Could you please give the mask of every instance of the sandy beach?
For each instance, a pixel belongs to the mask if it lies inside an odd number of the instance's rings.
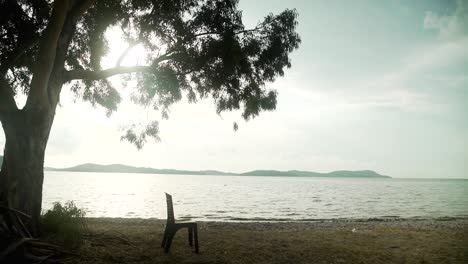
[[[344,219],[310,222],[247,222],[237,223],[215,222],[199,222],[200,255],[196,255],[188,245],[186,230],[179,231],[174,240],[170,254],[164,254],[160,247],[165,221],[154,219],[90,218],[87,221],[91,233],[96,235],[87,237],[74,263],[240,263],[392,263],[468,263],[468,219],[441,218],[437,219],[392,219],[348,220]]]

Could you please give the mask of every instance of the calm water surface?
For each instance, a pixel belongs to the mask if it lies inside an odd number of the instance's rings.
[[[232,221],[251,220],[303,220],[347,218],[398,217],[415,217],[468,216],[468,180],[406,179],[318,178],[281,177],[219,176],[168,175],[139,174],[59,172],[45,171],[43,201],[43,209],[51,208],[53,202],[73,200],[80,207],[85,208],[89,217],[121,217],[166,218],[165,191],[173,195],[176,217],[180,219],[187,218],[198,220]]]

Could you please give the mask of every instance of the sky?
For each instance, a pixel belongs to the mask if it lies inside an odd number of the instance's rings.
[[[68,167],[83,163],[115,164],[119,163],[136,166],[193,170],[215,169],[224,171],[243,172],[256,169],[301,170],[324,172],[339,170],[371,170],[397,178],[468,178],[468,1],[393,0],[381,1],[322,1],[240,0],[240,8],[243,12],[245,24],[251,27],[269,13],[278,13],[287,8],[296,8],[299,14],[298,30],[303,43],[292,55],[292,68],[287,70],[285,76],[267,85],[279,92],[276,111],[263,113],[258,117],[247,122],[243,121],[238,111],[217,115],[210,98],[191,105],[185,99],[171,107],[170,119],[160,121],[160,142],[150,141],[139,152],[133,145],[121,141],[122,127],[134,120],[144,121],[154,118],[153,113],[138,108],[125,100],[117,112],[108,118],[103,108],[94,108],[88,103],[73,99],[68,87],[64,87],[46,153],[45,165],[52,167]],[[104,64],[112,65],[124,46],[115,32],[108,32],[107,36],[112,40],[111,51]],[[123,63],[130,65],[139,63],[137,46]],[[235,132],[232,128],[233,122],[239,122],[239,130]],[[4,145],[4,135],[0,132],[0,144]],[[124,94],[132,87],[125,87]]]

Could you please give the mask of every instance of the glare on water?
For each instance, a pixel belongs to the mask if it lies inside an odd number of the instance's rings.
[[[270,177],[230,176],[169,175],[110,173],[51,172],[46,170],[44,189],[43,209],[49,209],[53,202],[73,200],[79,206],[85,208],[89,217],[122,217],[165,218],[166,208],[164,192],[171,193],[174,197],[176,217],[200,220],[232,221],[251,220],[304,220],[344,218],[468,216],[468,180],[365,179],[361,178],[330,178]]]

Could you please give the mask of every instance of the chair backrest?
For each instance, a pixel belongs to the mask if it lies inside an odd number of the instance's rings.
[[[170,194],[166,193],[165,192],[166,197],[167,207],[167,222],[170,223],[175,223],[174,211],[173,207],[172,196]]]

